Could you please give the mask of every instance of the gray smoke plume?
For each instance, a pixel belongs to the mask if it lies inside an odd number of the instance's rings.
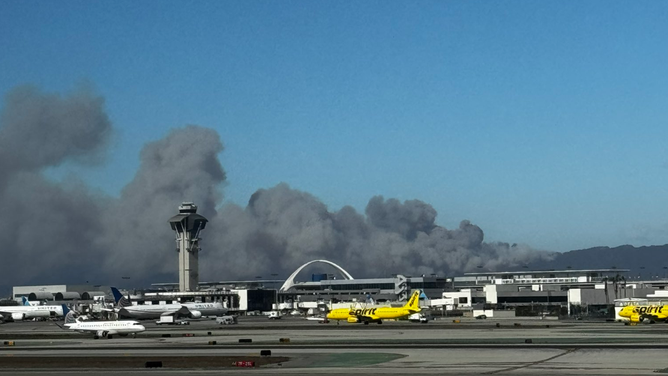
[[[194,201],[209,222],[204,232],[200,260],[201,279],[219,280],[277,275],[285,277],[303,263],[315,259],[327,259],[340,264],[356,277],[385,276],[396,273],[413,274],[443,273],[450,274],[484,268],[488,270],[514,267],[552,256],[524,246],[484,242],[482,229],[464,220],[457,229],[449,230],[436,224],[437,213],[431,205],[417,200],[401,202],[379,196],[371,198],[363,215],[348,206],[333,212],[314,196],[282,184],[255,192],[245,207],[229,204],[223,206],[222,187],[226,177],[218,158],[224,147],[214,130],[191,125],[171,132],[164,138],[146,145],[140,154],[140,166],[135,176],[117,198],[94,192],[73,177],[65,183],[56,183],[44,177],[44,169],[67,163],[89,163],[100,162],[111,134],[111,125],[105,112],[103,99],[85,87],[66,97],[42,93],[30,86],[13,90],[7,97],[0,121],[0,217],[2,253],[0,272],[11,283],[85,283],[116,284],[122,276],[130,276],[134,285],[177,280],[177,256],[173,234],[167,222],[182,201]]]
[[[227,275],[241,277],[259,273],[264,276],[271,274],[287,275],[303,263],[315,259],[327,259],[337,263],[357,277],[385,277],[398,273],[413,275],[437,273],[441,275],[482,269],[490,270],[520,266],[535,260],[550,258],[551,254],[534,250],[527,246],[510,245],[505,243],[484,243],[482,230],[468,221],[462,221],[458,229],[450,230],[435,224],[436,212],[431,205],[414,199],[403,203],[393,199],[386,200],[380,196],[372,197],[366,208],[366,216],[359,214],[351,207],[345,207],[337,212],[329,212],[324,204],[311,195],[290,188],[284,183],[272,188],[260,190],[253,194],[246,208],[228,204],[220,210],[213,226],[216,230],[207,236],[207,241],[218,246],[217,252],[207,256],[211,261],[204,273],[211,275],[217,270],[226,269]]]
[[[67,162],[89,163],[99,160],[110,135],[111,124],[103,108],[104,100],[83,87],[68,97],[41,93],[34,87],[25,86],[15,89],[6,97],[5,106],[0,119],[0,213],[0,225],[4,230],[0,232],[0,241],[3,261],[0,265],[0,272],[7,280],[17,283],[38,279],[50,280],[70,274],[83,274],[78,279],[85,279],[97,254],[89,252],[88,248],[104,230],[99,221],[102,207],[96,197],[82,183],[72,180],[65,184],[56,184],[43,177],[44,169]]]
[[[198,212],[208,218],[216,218],[215,206],[223,199],[218,189],[226,178],[217,156],[224,149],[215,131],[191,125],[181,129],[174,130],[164,139],[147,144],[141,152],[139,169],[133,180],[122,190],[120,199],[106,209],[102,220],[105,230],[100,239],[100,248],[106,251],[104,266],[106,270],[119,270],[138,279],[149,271],[153,273],[167,275],[177,269],[177,256],[174,234],[166,221],[178,211],[178,206],[184,201],[194,201],[200,208]]]

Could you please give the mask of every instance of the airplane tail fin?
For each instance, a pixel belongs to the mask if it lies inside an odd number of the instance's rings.
[[[119,308],[128,307],[126,306],[131,306],[132,304],[129,299],[123,296],[117,288],[113,287],[111,287],[112,294],[113,294],[116,305]]]
[[[22,298],[23,305],[26,306],[30,306],[29,300],[24,295]]]
[[[412,294],[406,305],[403,307],[411,311],[415,311],[416,312],[420,311],[419,303],[419,299],[421,292],[420,290],[415,290]]]
[[[76,323],[77,322],[76,318],[76,314],[75,311],[71,310],[64,304],[62,306],[64,318],[64,325]]]

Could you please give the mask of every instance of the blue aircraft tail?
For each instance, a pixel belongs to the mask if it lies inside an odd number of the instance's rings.
[[[128,298],[124,297],[117,288],[113,287],[111,287],[112,294],[113,294],[116,305],[116,306],[120,308],[125,307],[132,305]]]
[[[76,323],[76,315],[74,311],[69,309],[65,304],[62,304],[62,307],[64,319],[64,325],[69,324]]]
[[[23,305],[26,306],[30,306],[29,300],[24,295],[22,298]]]

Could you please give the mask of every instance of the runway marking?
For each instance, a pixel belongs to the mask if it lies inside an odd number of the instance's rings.
[[[489,375],[496,374],[504,372],[513,371],[520,369],[527,368],[533,366],[550,361],[555,359],[572,353],[579,349],[572,348],[574,349],[569,349],[562,353],[545,359],[533,362],[528,363],[523,365],[504,369],[482,373],[482,374]]]

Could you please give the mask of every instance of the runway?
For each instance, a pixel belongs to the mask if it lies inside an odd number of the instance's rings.
[[[113,358],[136,361],[131,372],[149,372],[153,375],[170,375],[188,373],[206,375],[220,374],[221,368],[225,366],[225,374],[252,374],[257,375],[306,374],[349,375],[353,373],[365,374],[474,375],[615,375],[668,373],[665,353],[668,346],[668,325],[625,326],[621,323],[603,322],[549,322],[534,320],[481,320],[463,319],[461,323],[453,323],[451,319],[436,320],[427,324],[388,322],[381,325],[339,324],[322,324],[291,318],[269,322],[264,318],[242,318],[237,326],[217,326],[212,320],[203,320],[187,326],[158,327],[150,323],[146,324],[148,330],[134,338],[127,337],[93,340],[90,335],[62,331],[51,322],[0,324],[0,341],[15,341],[14,346],[0,346],[0,375],[20,374],[31,375],[49,370],[49,374],[79,374],[91,373],[96,366],[86,359],[105,357],[112,359],[112,366],[104,369],[105,374],[127,374],[128,369],[114,368]],[[257,359],[261,350],[271,350],[271,358],[287,360],[250,369],[230,368],[232,359],[244,360]],[[50,357],[74,360],[67,368],[39,368]],[[192,356],[192,368],[170,368],[169,361]],[[147,370],[142,367],[147,359],[164,361],[164,368]],[[11,368],[11,359],[32,358],[29,367]],[[216,364],[217,359],[224,359],[228,364]],[[289,343],[279,343],[280,338],[289,339]],[[239,343],[240,339],[253,342]]]

